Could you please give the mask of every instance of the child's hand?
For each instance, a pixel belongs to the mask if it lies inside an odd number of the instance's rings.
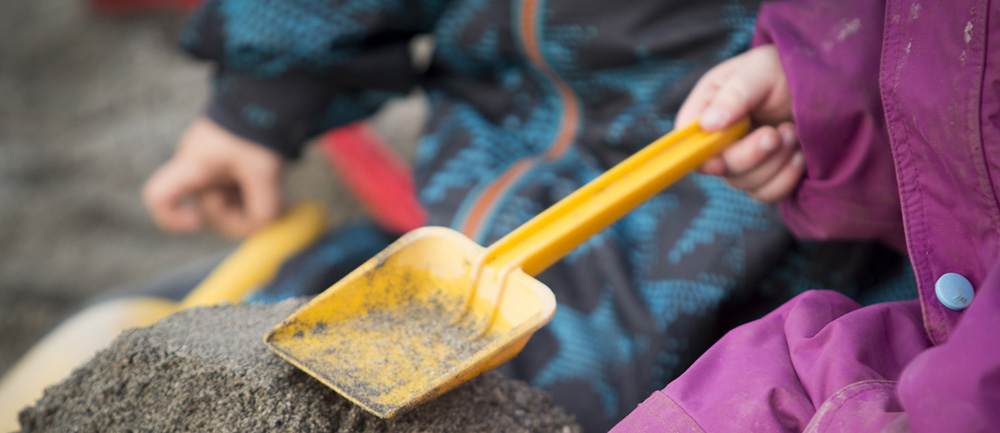
[[[172,159],[159,168],[147,181],[143,190],[143,197],[149,212],[160,227],[171,232],[192,232],[208,226],[230,237],[244,237],[276,218],[280,213],[282,205],[281,181],[284,165],[282,157],[267,149],[232,134],[205,117],[192,123],[181,139]]]
[[[721,176],[732,186],[748,192],[751,197],[764,202],[775,202],[792,193],[804,174],[804,160],[798,145],[798,140],[791,114],[791,98],[786,79],[775,46],[765,45],[754,49],[714,67],[701,78],[679,110],[676,125],[683,126],[699,119],[704,130],[719,130],[732,125],[748,114],[759,127],[715,157],[709,160],[698,169],[702,173]]]

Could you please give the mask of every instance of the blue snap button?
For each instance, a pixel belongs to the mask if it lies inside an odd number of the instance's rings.
[[[935,292],[938,299],[944,306],[952,310],[962,310],[968,307],[971,303],[974,295],[974,291],[970,282],[964,276],[954,273],[946,273],[939,278],[935,285]]]

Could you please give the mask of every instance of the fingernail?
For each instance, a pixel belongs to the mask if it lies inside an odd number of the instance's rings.
[[[726,112],[716,107],[710,107],[703,112],[700,121],[700,123],[703,128],[709,129],[722,128],[726,119]]]
[[[791,162],[794,165],[798,167],[804,167],[804,157],[802,153],[800,152],[796,152],[793,156]]]
[[[778,145],[773,135],[769,133],[765,133],[761,138],[758,143],[759,148],[766,151],[771,151]]]
[[[782,131],[782,136],[785,146],[793,146],[797,141],[797,136],[796,131],[792,128],[787,128]]]

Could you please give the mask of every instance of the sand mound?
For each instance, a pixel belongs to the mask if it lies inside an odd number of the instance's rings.
[[[563,410],[552,405],[545,393],[490,372],[404,415],[387,421],[374,417],[270,352],[261,341],[263,334],[302,304],[295,300],[267,306],[229,306],[193,309],[173,315],[150,327],[127,331],[111,345],[57,386],[50,387],[36,404],[22,411],[19,418],[24,432],[163,432],[186,431],[243,432],[284,431],[293,432],[577,432],[581,430]]]

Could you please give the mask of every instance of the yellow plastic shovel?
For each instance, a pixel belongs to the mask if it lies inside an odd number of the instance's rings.
[[[704,132],[695,124],[666,135],[619,164],[485,249],[457,231],[441,227],[425,227],[410,232],[294,313],[265,336],[265,342],[280,355],[375,415],[387,418],[396,415],[514,357],[534,332],[550,320],[556,308],[553,293],[534,277],[577,246],[747,133],[748,119],[729,129],[713,133]]]

